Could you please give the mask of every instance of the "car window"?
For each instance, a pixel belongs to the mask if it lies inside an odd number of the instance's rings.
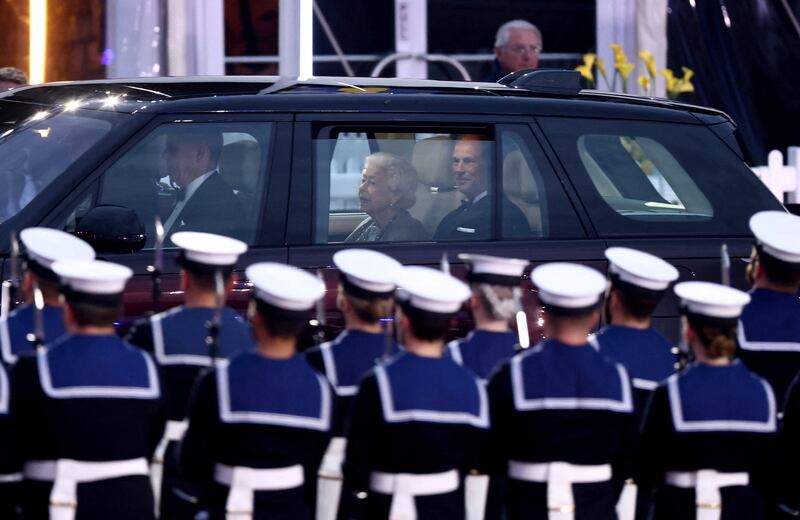
[[[31,200],[117,125],[129,115],[99,111],[56,109],[36,105],[35,109],[26,104],[2,102],[0,106],[0,130],[0,158],[0,223],[14,215],[28,204]]]
[[[266,184],[266,167],[271,135],[271,123],[177,123],[160,125],[112,165],[103,175],[98,203],[123,206],[134,210],[145,227],[147,235],[146,249],[154,246],[154,218],[159,215],[168,236],[177,231],[200,231],[216,233],[238,238],[252,244],[256,235]]]
[[[750,235],[746,224],[751,214],[764,209],[779,209],[779,204],[752,172],[709,128],[701,125],[638,121],[589,120],[569,118],[541,118],[539,122],[572,180],[597,231],[602,236],[651,235]]]
[[[583,229],[570,202],[533,138],[528,127],[504,126],[500,133],[502,165],[502,190],[504,195],[501,199],[501,207],[504,217],[501,221],[502,238],[509,239],[574,238],[585,236]],[[521,212],[527,225],[522,227],[517,225],[518,220],[514,215]]]
[[[496,142],[488,131],[464,130],[454,128],[340,129],[330,126],[319,131],[315,144],[316,196],[315,243],[445,241],[463,240],[518,239],[563,238],[584,236],[583,230],[564,192],[537,147],[530,144],[534,137],[527,126],[516,128],[510,124],[500,132],[500,155],[496,155]],[[501,178],[502,194],[497,202],[495,199],[497,178]]]

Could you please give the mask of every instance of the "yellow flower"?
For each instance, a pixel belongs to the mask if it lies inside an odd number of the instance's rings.
[[[693,76],[694,74],[693,70],[689,69],[689,68],[684,66],[683,68],[682,66],[683,76],[682,80],[689,82]]]
[[[594,82],[594,80],[591,67],[585,64],[576,67],[575,70],[580,72],[581,76],[585,78],[590,82]]]
[[[667,68],[662,70],[661,74],[665,77],[666,89],[669,92],[674,91],[677,81],[672,70]]]
[[[616,53],[615,56],[615,62],[618,63],[624,63],[628,62],[628,58],[626,54],[622,53]]]
[[[647,75],[640,75],[638,79],[638,82],[640,86],[641,86],[643,90],[645,95],[649,93],[648,92],[650,87],[650,77]]]
[[[593,67],[596,60],[596,54],[594,53],[587,53],[583,55],[584,66],[588,67],[590,69]]]
[[[622,46],[619,44],[610,44],[609,46],[613,51],[615,55],[615,56],[621,54],[622,52]]]
[[[615,64],[615,69],[619,72],[625,82],[627,80],[630,74],[634,68],[634,64],[627,62],[619,62]]]
[[[601,58],[597,58],[596,61],[596,67],[598,71],[602,77],[607,79],[607,75],[604,63],[604,60]]]
[[[637,55],[645,62],[647,69],[650,78],[655,78],[656,74],[656,65],[654,57],[652,51],[642,51]]]

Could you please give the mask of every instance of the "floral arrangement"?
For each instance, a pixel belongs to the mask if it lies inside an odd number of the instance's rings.
[[[583,56],[584,64],[574,68],[588,81],[590,88],[598,88],[599,78],[603,79],[608,90],[615,91],[619,80],[623,92],[628,93],[628,79],[636,65],[631,63],[619,44],[611,44],[610,48],[614,51],[614,71],[610,81],[603,58],[598,58],[595,53],[588,53]],[[668,99],[675,99],[683,93],[694,92],[694,87],[691,81],[694,74],[692,70],[686,67],[682,67],[683,77],[677,77],[671,69],[662,69],[660,74],[664,77]],[[655,83],[657,79],[657,68],[652,51],[641,51],[638,55],[645,65],[647,73],[639,76],[637,82],[645,96],[652,95],[655,89]]]

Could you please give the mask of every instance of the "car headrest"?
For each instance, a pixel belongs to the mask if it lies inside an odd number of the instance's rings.
[[[520,150],[514,150],[506,155],[503,162],[503,186],[504,192],[508,195],[512,195],[526,202],[535,203],[539,202],[539,193],[535,179],[529,166],[522,154]]]
[[[438,136],[418,141],[414,146],[411,163],[418,172],[418,179],[421,184],[446,190],[454,189],[454,177],[451,166],[454,141],[442,136]]]
[[[257,141],[241,140],[224,145],[219,160],[219,170],[222,177],[233,189],[251,192],[256,190],[258,181],[261,156],[261,150]]]

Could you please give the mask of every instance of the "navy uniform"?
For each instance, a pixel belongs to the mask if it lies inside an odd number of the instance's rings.
[[[477,465],[482,452],[489,423],[488,402],[484,386],[467,370],[442,353],[437,358],[414,354],[411,342],[420,341],[412,335],[414,326],[430,321],[443,326],[440,339],[427,338],[444,349],[443,338],[451,318],[469,296],[468,286],[448,275],[425,267],[405,267],[399,274],[397,300],[402,312],[398,313],[401,344],[404,350],[373,369],[361,383],[353,405],[347,438],[347,448],[344,466],[345,489],[352,490],[357,500],[353,511],[341,511],[339,517],[413,519],[464,518],[465,500],[462,482],[466,472]]]
[[[17,429],[18,451],[24,462],[23,518],[38,519],[49,517],[53,520],[128,519],[154,519],[154,504],[149,479],[149,461],[163,432],[166,419],[157,367],[150,355],[126,343],[115,334],[87,334],[77,318],[98,320],[96,308],[117,309],[121,305],[124,286],[133,272],[122,265],[96,261],[59,261],[51,267],[60,277],[69,319],[78,332],[65,335],[30,356],[19,358],[12,375],[11,415]],[[112,319],[93,325],[114,329]],[[92,304],[92,315],[81,304]]]
[[[506,514],[508,519],[570,519],[575,518],[616,519],[615,505],[624,479],[629,475],[632,461],[632,441],[635,436],[634,406],[631,386],[626,368],[602,355],[585,343],[581,345],[566,344],[556,339],[545,339],[534,347],[519,354],[503,365],[490,380],[489,389],[493,427],[491,468],[493,476],[506,477]],[[593,269],[575,264],[555,263],[540,266],[533,270],[532,278],[546,313],[545,319],[557,320],[566,317],[589,317],[598,309],[606,283],[603,277]]]
[[[641,448],[637,461],[637,479],[641,489],[654,488],[654,519],[757,519],[766,517],[766,504],[777,426],[775,397],[769,384],[753,373],[741,362],[735,359],[726,364],[712,364],[715,358],[705,362],[697,361],[659,385],[653,394],[643,423]],[[706,282],[686,282],[675,285],[675,291],[682,303],[682,313],[696,335],[707,334],[709,330],[724,331],[731,341],[735,340],[733,331],[743,306],[750,300],[747,294],[732,288]]]
[[[316,473],[330,437],[332,409],[331,390],[324,378],[309,365],[302,355],[295,353],[285,359],[270,356],[270,343],[267,339],[258,351],[250,350],[218,363],[217,368],[200,378],[190,409],[189,426],[181,446],[181,464],[187,478],[208,483],[213,487],[210,504],[211,518],[296,519],[312,519],[314,514]],[[301,327],[306,324],[315,303],[324,294],[324,285],[314,276],[292,267],[274,263],[262,263],[247,267],[246,275],[255,287],[250,319],[260,319],[264,330],[289,322]]]
[[[306,351],[306,358],[310,364],[325,376],[334,391],[334,411],[332,429],[333,437],[320,467],[319,478],[317,520],[335,519],[341,493],[342,475],[341,467],[346,447],[345,432],[345,423],[359,383],[364,376],[377,362],[390,356],[396,352],[396,344],[384,322],[383,332],[372,332],[349,327],[340,333],[334,341],[327,342]],[[340,280],[340,298],[351,298],[372,304],[379,300],[390,300],[394,297],[395,281],[401,264],[387,255],[371,250],[352,248],[339,251],[333,255],[334,265],[338,268]],[[351,302],[349,311],[359,318]],[[377,317],[369,317],[388,320],[389,316]],[[344,493],[349,499],[351,493]],[[348,315],[345,319],[347,325]]]
[[[179,306],[139,321],[133,326],[126,339],[153,354],[163,374],[168,417],[166,432],[156,452],[153,467],[153,483],[161,516],[172,518],[193,518],[202,507],[203,489],[196,489],[180,478],[176,446],[188,427],[186,420],[191,393],[198,376],[210,367],[209,329],[216,310],[211,307]],[[212,277],[218,269],[225,280],[229,278],[239,257],[248,249],[246,243],[227,237],[201,232],[176,232],[169,239],[180,248],[178,263],[189,278],[197,276]],[[226,359],[254,346],[249,325],[243,317],[229,307],[222,307],[218,336],[218,350],[215,355]],[[196,290],[214,294],[214,289],[195,289]]]
[[[800,369],[800,301],[797,282],[789,282],[785,289],[780,291],[773,288],[759,287],[756,279],[756,285],[750,294],[751,300],[742,313],[738,330],[739,356],[748,367],[766,379],[773,387],[780,407],[790,383]],[[766,274],[767,281],[778,273],[800,281],[800,217],[777,211],[766,211],[755,214],[750,221],[750,228],[756,238],[753,259]]]
[[[675,372],[678,365],[676,350],[665,337],[651,325],[646,328],[637,328],[616,324],[611,307],[612,294],[616,293],[621,306],[627,302],[641,303],[653,309],[662,298],[669,285],[679,277],[677,269],[660,258],[637,250],[620,247],[611,247],[604,252],[609,262],[609,276],[610,282],[605,301],[605,318],[611,322],[590,338],[589,342],[603,354],[624,365],[632,380],[637,414],[640,418],[651,392],[664,380]]]
[[[39,280],[58,284],[58,279],[51,269],[51,265],[58,260],[92,260],[96,256],[91,246],[82,240],[62,231],[48,228],[27,228],[20,233],[20,240],[24,248],[23,258],[25,270]],[[34,308],[32,304],[24,304],[16,309],[7,316],[0,316],[0,353],[4,364],[9,367],[15,363],[20,354],[33,352],[33,347],[29,337],[34,328]],[[46,304],[43,309],[42,316],[44,335],[48,340],[54,340],[64,334],[63,308]]]
[[[519,343],[517,335],[510,330],[500,331],[482,329],[482,323],[476,323],[476,328],[463,339],[451,341],[447,346],[449,353],[457,363],[468,368],[485,382],[494,369],[502,362],[512,357],[515,353]],[[502,258],[485,255],[460,254],[458,258],[466,262],[467,269],[466,279],[473,287],[473,298],[479,298],[475,293],[481,285],[486,293],[492,294],[493,298],[486,298],[495,306],[498,298],[494,291],[496,287],[509,287],[515,290],[513,301],[504,301],[503,304],[510,304],[514,307],[511,311],[512,318],[519,305],[518,285],[524,270],[529,264],[527,260]],[[503,318],[496,318],[494,309],[483,309],[496,322]]]
[[[16,511],[20,490],[20,482],[22,481],[21,466],[16,445],[15,432],[9,412],[10,408],[10,380],[5,368],[0,363],[0,518],[16,518]]]

